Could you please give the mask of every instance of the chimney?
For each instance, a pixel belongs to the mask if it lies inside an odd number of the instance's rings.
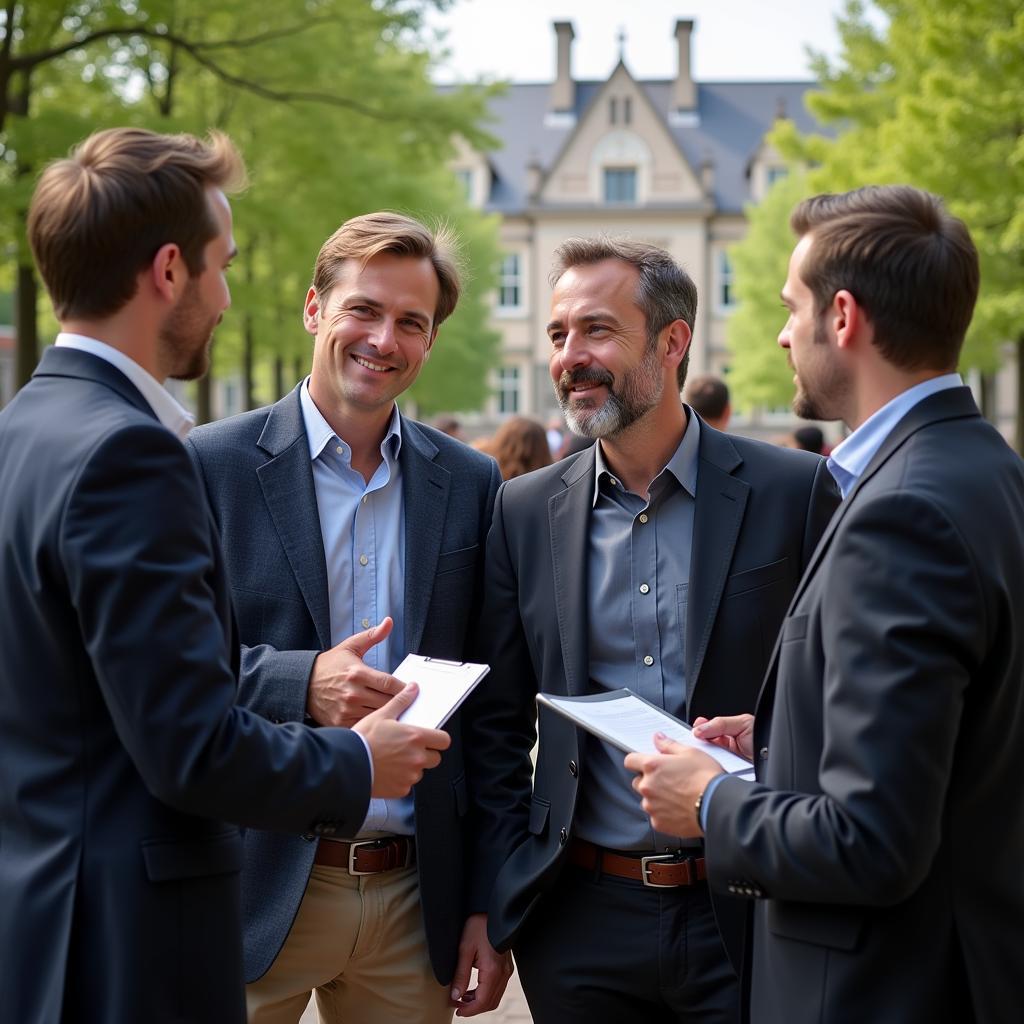
[[[694,24],[693,20],[676,20],[675,35],[678,45],[678,67],[676,79],[673,83],[671,109],[677,111],[697,111],[697,94],[691,71],[691,40]]]
[[[543,168],[536,154],[532,153],[526,169],[526,181],[527,195],[530,200],[536,200],[539,196],[543,179]]]
[[[554,113],[572,113],[575,108],[575,86],[571,72],[571,51],[574,34],[572,23],[567,21],[558,21],[553,23],[556,37],[557,54],[556,77],[551,87],[549,110]]]

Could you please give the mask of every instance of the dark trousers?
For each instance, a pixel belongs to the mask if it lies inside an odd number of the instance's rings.
[[[513,950],[520,976],[535,1024],[655,1024],[659,1022],[685,1022],[691,1024],[736,1024],[739,1020],[739,982],[727,957],[718,932],[706,883],[670,889],[646,888],[640,883],[569,867],[562,872],[552,892],[544,896],[521,931]]]

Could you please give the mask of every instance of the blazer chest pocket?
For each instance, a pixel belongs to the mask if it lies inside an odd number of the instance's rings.
[[[823,909],[817,906],[772,902],[766,906],[766,923],[769,931],[783,938],[848,952],[854,950],[859,943],[866,925],[865,914],[860,910],[830,906]]]
[[[475,566],[479,549],[478,543],[468,547],[440,554],[438,558],[435,575],[439,576],[466,568]]]
[[[531,802],[528,823],[528,831],[534,835],[541,836],[546,832],[550,811],[550,804],[547,800],[534,796]]]
[[[728,578],[723,594],[724,597],[733,597],[760,589],[787,578],[790,559],[787,556],[773,562],[738,572]]]
[[[141,845],[147,876],[152,883],[240,872],[242,864],[242,841],[237,829],[213,835],[186,839],[165,840],[159,839],[143,840]]]

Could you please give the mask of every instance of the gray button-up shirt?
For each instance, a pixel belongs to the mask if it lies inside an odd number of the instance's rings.
[[[686,431],[672,458],[651,484],[648,499],[627,491],[605,462],[600,444],[595,445],[596,473],[588,552],[589,588],[588,599],[590,692],[598,692],[627,687],[680,719],[686,716],[684,640],[698,464],[699,420],[690,413]],[[654,832],[631,784],[633,776],[623,768],[622,752],[589,735],[585,752],[586,764],[576,816],[576,835],[601,846],[621,850],[651,851],[690,845],[677,838]]]

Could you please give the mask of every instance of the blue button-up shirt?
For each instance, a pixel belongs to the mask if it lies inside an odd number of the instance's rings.
[[[372,668],[391,673],[407,654],[404,644],[404,512],[399,455],[402,441],[400,416],[396,405],[381,448],[382,460],[368,483],[351,465],[351,446],[335,433],[310,397],[308,377],[299,394],[308,443],[327,571],[332,646],[390,615],[395,622],[390,636],[369,650],[363,660]],[[371,832],[413,834],[413,797],[396,800],[372,799],[360,834]]]
[[[666,466],[650,485],[648,497],[628,492],[604,461],[601,444],[595,445],[596,475],[588,542],[589,675],[591,693],[626,687],[680,718],[686,715],[684,640],[699,449],[699,420],[692,413],[680,444]],[[632,775],[623,768],[621,751],[588,737],[586,751],[587,769],[576,816],[576,833],[599,846],[622,850],[674,849],[683,844],[678,838],[654,833],[631,785]]]

